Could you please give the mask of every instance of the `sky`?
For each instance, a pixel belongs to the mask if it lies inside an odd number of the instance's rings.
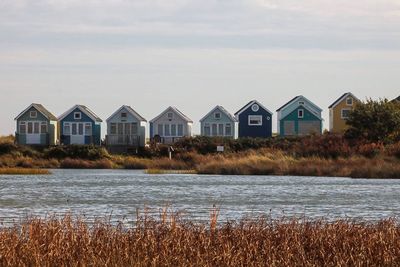
[[[273,112],[294,96],[302,94],[322,108],[325,128],[329,126],[328,106],[342,94],[350,91],[361,99],[395,98],[400,95],[400,0],[206,0],[32,0],[0,0],[0,135],[15,133],[14,118],[31,103],[41,103],[55,115],[59,116],[75,104],[85,104],[105,120],[123,104],[130,105],[149,121],[169,106],[175,106],[194,121],[194,133],[199,134],[199,120],[216,105],[222,105],[233,114],[250,100],[256,99]],[[276,132],[276,112],[272,123]]]

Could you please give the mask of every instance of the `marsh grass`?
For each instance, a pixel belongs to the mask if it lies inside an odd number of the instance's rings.
[[[141,214],[133,225],[113,224],[104,220],[88,223],[84,220],[67,215],[63,218],[31,219],[9,228],[0,227],[0,266],[7,266],[400,266],[400,227],[398,221],[391,219],[373,223],[359,221],[341,220],[330,222],[322,220],[312,220],[293,218],[286,218],[275,220],[265,217],[218,223],[218,210],[210,210],[210,222],[199,223],[186,220],[173,213],[169,214],[164,211],[156,218]]]
[[[49,170],[43,169],[22,168],[21,168],[0,168],[0,174],[3,175],[47,175],[52,173]]]

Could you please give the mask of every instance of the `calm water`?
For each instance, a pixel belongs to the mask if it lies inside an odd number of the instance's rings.
[[[6,223],[15,222],[32,215],[41,217],[68,212],[93,218],[112,215],[113,220],[134,220],[137,207],[142,210],[146,207],[158,214],[160,208],[170,205],[174,210],[183,211],[185,215],[197,219],[207,219],[213,204],[221,209],[220,219],[237,219],[249,215],[270,215],[274,217],[296,215],[314,218],[323,217],[328,219],[343,218],[362,218],[366,220],[375,220],[391,216],[400,217],[400,180],[377,180],[318,177],[238,176],[224,176],[212,175],[208,176],[190,175],[148,175],[140,171],[116,170],[52,170],[52,175],[42,176],[0,176],[0,222]]]

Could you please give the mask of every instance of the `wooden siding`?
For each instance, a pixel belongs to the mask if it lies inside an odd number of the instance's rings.
[[[84,144],[89,145],[89,144],[100,145],[101,143],[101,124],[97,123],[78,108],[76,108],[68,114],[65,118],[60,121],[60,131],[61,141],[62,143],[67,145],[71,144],[71,140],[70,135],[64,135],[64,127],[65,123],[79,123],[77,122],[84,123],[91,123],[92,129],[91,127],[92,133],[90,136],[85,136],[84,139]],[[80,112],[81,114],[81,119],[75,119],[74,117],[74,113],[76,112]]]
[[[294,122],[294,135],[301,135],[315,133],[319,134],[322,133],[322,120],[316,116],[304,107],[301,106],[294,110],[284,118],[279,121],[280,125],[280,135],[283,136],[291,135],[293,130],[291,125],[290,123],[286,123],[287,121]],[[299,128],[299,122],[303,122],[301,121],[315,122],[315,125],[319,125],[319,127],[318,131],[314,132],[315,128],[315,126],[312,129],[313,132],[304,133],[306,128],[303,123],[302,130],[300,133]],[[298,118],[298,110],[301,110],[299,109],[303,110],[303,118]],[[286,133],[286,129],[285,125],[289,127]]]
[[[37,145],[47,146],[51,145],[55,145],[58,139],[57,121],[51,121],[47,118],[40,112],[34,107],[31,107],[23,114],[17,119],[16,124],[16,130],[15,132],[17,137],[16,140],[18,144],[25,145],[29,145],[29,142],[27,142],[27,134],[20,134],[20,123],[23,122],[40,122],[38,123],[46,122],[47,126],[47,132],[38,134],[37,135],[40,141]],[[30,118],[30,112],[36,110],[37,114],[36,118]],[[26,124],[26,130],[28,127]]]
[[[232,119],[220,109],[216,107],[216,109],[201,121],[200,125],[201,127],[201,135],[204,136],[213,136],[230,137],[236,139],[237,139],[238,135],[238,122]],[[226,135],[225,131],[228,124],[231,126],[231,133],[230,135]],[[212,125],[217,125],[217,133],[215,134],[212,133]],[[208,124],[210,128],[210,133],[209,135],[204,131],[205,127]],[[220,117],[219,119],[215,118],[215,113],[220,113]],[[219,128],[221,124],[222,126],[222,133],[221,135],[220,130]]]
[[[345,98],[334,106],[334,107],[329,110],[330,120],[330,131],[337,133],[341,133],[345,131],[347,128],[346,119],[343,119],[341,113],[343,109],[353,110],[357,102],[358,101],[351,96],[350,96],[353,100],[353,105],[349,106],[346,102],[347,97]]]

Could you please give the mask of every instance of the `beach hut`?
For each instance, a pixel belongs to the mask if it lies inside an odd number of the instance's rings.
[[[192,135],[192,128],[193,122],[190,118],[185,115],[175,107],[170,106],[164,111],[159,115],[150,121],[150,137],[153,141],[157,143],[172,144],[178,140],[183,137],[188,137]]]
[[[110,149],[122,150],[120,152],[125,152],[131,147],[135,148],[140,147],[144,147],[146,142],[146,127],[147,121],[142,116],[129,106],[123,105],[117,110],[106,120],[107,124],[106,146]]]
[[[61,143],[65,145],[76,144],[83,145],[87,145],[91,144],[96,145],[101,145],[101,126],[102,120],[92,111],[87,107],[83,105],[76,105],[59,117]]]
[[[256,100],[252,100],[234,114],[239,122],[239,129],[238,133],[239,137],[267,138],[272,136],[272,112]]]
[[[351,93],[345,93],[341,96],[329,106],[329,131],[336,133],[343,133],[347,128],[346,120],[348,119],[350,113],[354,108],[359,101],[360,100]]]
[[[16,131],[15,135],[17,143],[23,145],[34,145],[45,146],[56,145],[58,138],[58,133],[57,118],[42,105],[40,104],[34,103],[29,106],[23,111],[15,118],[16,124]]]
[[[200,120],[201,128],[201,136],[213,136],[226,137],[236,139],[238,138],[238,120],[233,116],[224,108],[221,106],[216,106],[209,112]]]
[[[305,97],[301,95],[295,97],[281,107],[277,110],[278,122],[278,131],[279,135],[284,136],[301,136],[311,134],[321,134],[322,130],[322,109],[309,100]]]

